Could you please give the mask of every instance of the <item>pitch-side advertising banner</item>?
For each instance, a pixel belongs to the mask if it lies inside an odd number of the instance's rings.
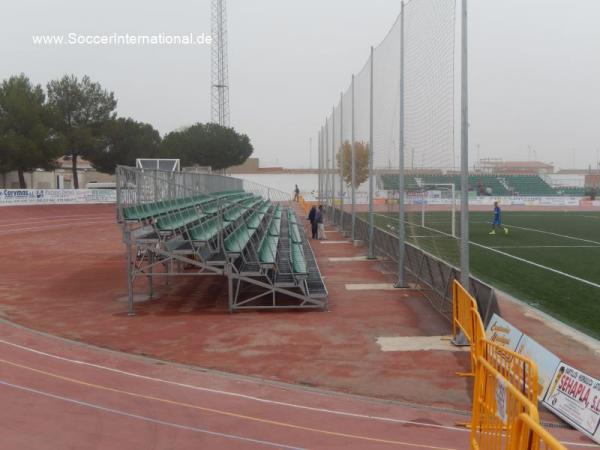
[[[562,362],[556,370],[543,403],[551,411],[600,444],[600,381]]]
[[[536,363],[538,369],[539,399],[542,400],[560,360],[557,356],[543,347],[532,338],[526,335],[498,315],[494,314],[488,325],[486,332],[486,339],[503,345],[507,348],[531,359]]]
[[[37,190],[33,189],[0,189],[0,206],[5,205],[34,205],[43,204],[79,204],[102,203],[116,203],[116,191],[111,189],[41,189]]]

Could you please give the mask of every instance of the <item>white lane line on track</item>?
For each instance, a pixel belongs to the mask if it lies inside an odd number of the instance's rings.
[[[70,217],[66,216],[61,218],[51,217],[52,218],[41,219],[25,220],[21,219],[17,222],[12,222],[0,221],[0,228],[12,227],[24,225],[51,224],[58,222],[71,222],[84,221],[98,219],[111,219],[116,221],[116,216],[112,214],[108,215],[104,214],[105,215],[95,215],[76,217]]]
[[[28,347],[13,343],[0,339],[1,343],[44,356],[64,361],[100,369],[133,377],[185,388],[251,400],[263,403],[325,413],[335,415],[393,423],[421,426],[461,432],[469,432],[471,431],[463,427],[457,427],[440,425],[393,418],[354,413],[336,410],[325,409],[265,399],[237,393],[196,386],[142,375],[124,371],[83,361],[76,360],[44,352]],[[600,446],[596,444],[580,443],[565,441],[561,441],[562,444],[580,447],[600,449]],[[323,393],[314,393],[314,394],[328,397]],[[0,384],[9,384],[7,383],[0,380]],[[179,426],[176,423],[171,426]],[[166,421],[164,424],[169,425]]]
[[[183,430],[201,433],[219,437],[241,441],[254,443],[270,447],[282,448],[296,450],[302,450],[302,447],[296,447],[283,444],[224,433],[216,432],[205,429],[165,421],[123,411],[79,400],[50,393],[0,380],[0,385],[23,391],[74,404],[102,411],[148,422],[155,424],[176,428]]]
[[[394,418],[355,413],[337,410],[314,407],[273,400],[227,391],[197,386],[138,374],[96,364],[55,355],[0,339],[0,343],[43,356],[75,364],[82,365],[136,378],[204,392],[222,395],[269,404],[335,415],[393,423],[404,424],[462,432],[470,432],[466,429],[452,426],[447,426],[414,421]]]
[[[8,231],[4,230],[0,231],[0,236],[12,235],[13,234],[18,234],[25,231],[43,231],[67,227],[65,226],[84,225],[94,225],[101,224],[116,223],[113,221],[103,221],[97,220],[95,221],[85,222],[69,223],[65,223],[45,226],[22,228],[15,230],[10,230]]]

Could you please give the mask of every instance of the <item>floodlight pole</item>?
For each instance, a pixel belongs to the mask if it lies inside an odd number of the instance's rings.
[[[352,243],[356,240],[355,232],[356,208],[355,209],[356,201],[356,194],[355,192],[356,188],[355,186],[356,182],[355,178],[356,176],[355,153],[355,91],[354,93],[355,77],[353,73],[352,78],[351,86],[352,92],[352,103],[351,112],[352,116],[351,131],[351,171],[352,199],[351,210],[352,220],[351,233]]]
[[[406,287],[405,274],[405,202],[404,198],[405,190],[405,178],[404,149],[405,141],[404,98],[404,36],[404,1],[401,2],[400,33],[400,84],[399,117],[400,121],[399,132],[399,194],[398,201],[399,205],[398,220],[398,279],[395,287],[400,288]]]
[[[469,271],[470,266],[469,261],[469,206],[468,202],[469,198],[468,187],[468,125],[468,57],[467,34],[467,0],[462,0],[461,41],[461,238],[460,242],[461,246],[460,253],[461,277],[461,282],[464,288],[469,290],[469,280],[470,276]]]
[[[369,166],[368,170],[369,180],[369,201],[368,224],[368,259],[375,259],[374,246],[374,227],[373,204],[374,187],[373,172],[373,92],[374,88],[373,75],[373,65],[374,47],[371,45],[370,66],[370,111],[369,118],[370,122],[369,137]]]
[[[345,162],[343,142],[343,92],[340,95],[340,151],[340,214],[339,226],[342,233],[343,233],[343,226],[344,204],[344,164]]]

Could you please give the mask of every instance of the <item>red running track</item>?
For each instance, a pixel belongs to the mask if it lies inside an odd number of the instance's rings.
[[[37,333],[6,322],[0,322],[0,447],[8,449],[118,449],[147,448],[192,449],[326,448],[361,449],[463,449],[468,447],[468,433],[454,424],[467,420],[464,416],[438,410],[386,402],[205,371],[96,348]]]

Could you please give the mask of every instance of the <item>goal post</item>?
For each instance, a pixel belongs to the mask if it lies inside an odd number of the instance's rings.
[[[433,229],[440,232],[437,221],[432,220],[432,217],[439,217],[445,211],[449,211],[450,215],[449,222],[449,227],[442,232],[451,234],[452,237],[457,237],[456,228],[456,186],[452,183],[436,183],[422,185],[420,189],[421,195],[421,227],[426,228]],[[430,214],[433,212],[437,214]]]
[[[158,170],[172,172],[180,172],[180,159],[172,159],[150,158],[137,158],[136,161],[136,168],[143,170]]]

